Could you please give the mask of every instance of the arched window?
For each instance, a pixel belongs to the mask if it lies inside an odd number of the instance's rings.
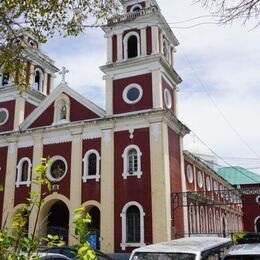
[[[54,116],[54,124],[65,123],[70,121],[70,100],[68,96],[64,94],[63,93],[60,97],[55,100],[54,107],[55,111]]]
[[[3,73],[2,78],[2,86],[8,85],[9,84],[9,80],[10,78],[8,73]]]
[[[190,233],[192,234],[196,233],[196,224],[195,213],[195,209],[193,204],[191,202],[189,209],[190,226]]]
[[[141,156],[142,154],[138,146],[134,145],[129,145],[131,146],[126,147],[122,156],[123,158],[123,165],[124,167],[123,174],[122,174],[125,180],[128,176],[136,176],[139,178],[140,178],[142,174],[141,167]]]
[[[121,216],[122,222],[122,239],[121,246],[122,250],[125,250],[127,246],[128,247],[139,247],[145,245],[144,242],[144,218],[145,214],[141,205],[137,202],[128,202],[124,207],[120,216]]]
[[[213,233],[214,230],[212,229],[214,229],[213,224],[213,216],[212,211],[213,210],[209,209],[209,233]]]
[[[30,186],[31,182],[30,180],[31,176],[31,162],[29,158],[25,157],[20,160],[17,166],[17,172],[16,187],[20,187],[18,186],[23,185]]]
[[[130,12],[135,12],[140,11],[143,7],[139,4],[135,4],[137,5],[133,5],[130,10]]]
[[[221,232],[221,226],[219,213],[217,210],[215,214],[216,222],[216,232],[220,234]]]
[[[201,233],[205,233],[206,232],[205,227],[205,212],[204,207],[201,206],[200,211],[200,231]]]
[[[98,151],[91,149],[92,150],[88,150],[84,156],[83,161],[83,174],[82,178],[83,182],[85,182],[90,179],[94,179],[97,181],[99,181],[100,177],[100,157]]]
[[[40,69],[36,69],[34,75],[34,89],[38,91],[42,91],[43,83],[43,73]]]
[[[125,35],[123,42],[124,46],[124,59],[132,58],[140,56],[140,37],[138,33],[136,32],[129,32],[129,33]]]

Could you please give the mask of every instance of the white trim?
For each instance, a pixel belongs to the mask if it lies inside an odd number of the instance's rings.
[[[260,204],[260,196],[259,194],[256,198],[257,205],[258,204]]]
[[[69,97],[63,93],[55,100],[54,105],[54,117],[53,124],[59,124],[68,123],[70,120],[70,105],[71,103]],[[61,119],[61,115],[60,114],[61,112],[60,107],[60,103],[63,102],[64,102],[66,107],[66,112],[65,119]]]
[[[25,157],[21,159],[20,160],[17,166],[17,176],[16,183],[15,183],[17,188],[18,187],[22,185],[27,185],[25,186],[29,187],[31,183],[30,178],[31,180],[31,169],[32,165],[31,160],[27,157]],[[22,173],[22,168],[23,164],[26,160],[28,162],[28,166],[27,179],[26,181],[21,181]]]
[[[172,97],[170,93],[169,89],[165,88],[164,91],[164,101],[167,108],[170,109],[172,108],[172,102],[173,104],[172,100]]]
[[[187,164],[186,171],[186,175],[189,183],[193,183],[194,176],[193,175],[193,170],[190,164],[188,166]]]
[[[124,36],[123,42],[124,52],[124,60],[127,60],[128,59],[140,57],[140,36],[137,32],[133,31],[132,31],[128,33]],[[131,36],[135,36],[137,39],[137,56],[135,57],[128,58],[128,41]]]
[[[128,85],[123,91],[123,92],[122,96],[124,101],[128,104],[134,104],[138,103],[141,99],[143,95],[143,90],[141,86],[135,83]],[[130,89],[132,89],[135,88],[139,90],[139,97],[135,100],[132,101],[128,99],[127,94]]]
[[[142,207],[138,202],[134,201],[130,202],[129,202],[124,206],[120,215],[121,219],[122,227],[122,241],[120,245],[123,251],[124,249],[125,251],[126,247],[138,247],[145,246],[144,239],[144,219],[145,213]],[[126,214],[127,210],[130,206],[134,206],[138,207],[140,214],[140,243],[127,243],[126,238]]]
[[[49,166],[48,165],[47,171],[47,175],[46,175],[48,179],[52,182],[58,182],[62,180],[66,175],[68,171],[68,165],[66,159],[64,157],[56,155],[56,156],[51,157]],[[55,179],[51,174],[51,167],[54,162],[58,160],[62,160],[64,162],[65,166],[65,170],[63,176],[62,176],[59,178]]]
[[[128,179],[126,178],[133,176],[137,176],[137,178],[141,178],[142,173],[141,168],[141,158],[142,154],[139,147],[136,145],[130,145],[126,147],[122,155],[123,161],[123,171],[122,175],[124,179]],[[128,153],[131,149],[135,149],[137,153],[137,171],[133,172],[132,174],[128,172]]]
[[[134,12],[133,9],[137,8],[135,7],[140,7],[138,8],[143,9],[142,5],[140,4],[136,4],[134,5],[130,8],[129,12]]]
[[[84,164],[83,169],[83,174],[82,179],[84,183],[88,181],[87,180],[91,179],[95,179],[97,183],[98,182],[100,178],[100,160],[101,158],[97,150],[91,149],[90,148],[85,154],[82,161],[83,161]],[[94,175],[89,175],[88,172],[88,159],[91,154],[93,154],[93,152],[96,156],[96,174]]]
[[[9,111],[5,108],[0,108],[0,112],[4,111],[5,113],[6,111],[6,119],[2,122],[0,122],[0,125],[3,125],[8,121],[9,117]]]

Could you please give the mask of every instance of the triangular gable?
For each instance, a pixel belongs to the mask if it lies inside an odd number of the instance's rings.
[[[20,126],[20,129],[23,130],[34,128],[50,126],[55,124],[55,101],[62,96],[66,96],[69,100],[70,105],[69,114],[70,114],[69,119],[66,123],[78,121],[94,119],[101,118],[105,116],[105,111],[72,89],[65,83],[61,83],[61,84],[57,86],[54,90],[25,120]]]

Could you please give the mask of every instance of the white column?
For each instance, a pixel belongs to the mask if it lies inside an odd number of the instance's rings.
[[[35,84],[34,83],[34,64],[31,64],[30,66],[30,70],[29,74],[30,72],[29,77],[29,85]]]
[[[47,95],[45,94],[47,94],[47,90],[48,78],[48,73],[46,72],[44,72],[44,76],[43,87],[43,94]]]
[[[157,26],[152,26],[152,54],[158,54],[159,52],[159,31]]]
[[[24,121],[25,103],[25,101],[23,97],[22,96],[18,96],[16,99],[15,105],[15,109],[14,126],[14,130],[18,130],[19,129],[19,125]]]
[[[18,142],[14,141],[8,144],[7,164],[6,167],[6,177],[4,187],[4,193],[3,208],[2,221],[2,225],[4,225],[4,223],[6,227],[10,227],[12,219],[12,216],[14,204],[15,188],[16,176],[17,156],[17,143]]]
[[[102,131],[101,156],[101,224],[101,251],[106,252],[114,252],[114,134],[113,129],[106,129]]]
[[[141,56],[146,56],[147,54],[147,41],[146,32],[146,28],[142,29],[141,30]]]
[[[112,36],[107,36],[107,64],[112,63],[113,59],[112,54],[113,47],[112,44],[113,46],[112,40]]]
[[[106,115],[109,116],[113,114],[113,79],[109,77],[107,77],[106,82]]]
[[[162,86],[161,77],[161,73],[159,68],[157,69],[152,71],[152,86],[153,104],[153,108],[162,108],[163,106]]]
[[[117,35],[117,59],[118,61],[122,61],[123,59],[123,40],[122,33],[121,33]]]
[[[82,138],[81,131],[76,131],[78,132],[72,132],[72,140],[71,161],[71,165],[70,186],[70,205],[69,234],[69,244],[75,244],[79,241],[73,236],[75,233],[75,226],[73,223],[74,211],[75,209],[80,207],[81,205],[82,180]]]

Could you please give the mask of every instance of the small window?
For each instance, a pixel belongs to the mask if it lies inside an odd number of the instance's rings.
[[[124,151],[123,156],[122,154],[123,160],[124,170],[122,175],[124,179],[125,179],[130,176],[136,176],[139,178],[140,178],[142,174],[141,167],[141,156],[142,154],[138,146],[134,145],[129,145]]]
[[[100,157],[98,151],[92,149],[88,151],[87,151],[83,159],[83,174],[82,178],[83,182],[86,182],[87,180],[94,179],[97,181],[99,181],[100,177]]]
[[[53,124],[61,124],[66,123],[70,121],[70,100],[68,96],[64,94],[63,93],[60,97],[55,100],[54,107],[55,109],[54,120]]]
[[[170,91],[167,89],[165,89],[164,92],[164,98],[165,104],[168,109],[171,109],[172,105],[172,97]]]
[[[55,156],[50,159],[50,164],[47,170],[47,176],[50,181],[54,182],[58,182],[62,180],[65,176],[67,172],[68,168],[66,160],[61,156]]]
[[[163,55],[167,58],[168,58],[169,48],[169,43],[164,37],[163,42]]]
[[[125,250],[127,246],[128,247],[137,247],[144,246],[144,218],[145,214],[141,205],[137,202],[128,202],[124,207],[120,216],[121,216],[122,222],[122,239],[121,246],[122,250]]]
[[[196,233],[196,225],[195,210],[194,206],[191,202],[189,209],[190,221],[190,233],[192,234]]]
[[[140,101],[142,97],[143,93],[142,87],[140,85],[136,84],[130,84],[124,89],[123,94],[123,100],[128,104],[134,104]]]
[[[213,233],[213,218],[212,211],[213,210],[209,209],[209,233]]]
[[[140,56],[140,37],[138,33],[136,32],[129,32],[129,33],[125,35],[123,42],[124,46],[124,59],[134,58]]]
[[[197,180],[199,188],[203,188],[203,179],[202,172],[200,171],[198,171],[197,176]]]
[[[187,178],[190,184],[191,183],[193,182],[193,171],[191,165],[188,165],[186,169]]]
[[[8,73],[4,73],[2,77],[2,86],[8,85],[9,83],[9,81],[10,77]]]
[[[31,182],[30,180],[31,176],[31,162],[29,158],[25,157],[26,158],[21,159],[18,164],[17,167],[17,174],[16,187],[18,187],[22,185],[30,186]]]
[[[206,180],[206,185],[207,191],[211,191],[211,182],[209,177],[207,175]]]
[[[4,125],[7,121],[9,117],[9,114],[7,109],[5,108],[0,108],[0,125]]]
[[[43,83],[43,73],[40,69],[36,69],[35,71],[34,78],[34,89],[38,91],[42,91]]]
[[[260,204],[260,195],[256,197],[256,200],[257,204]]]
[[[142,9],[143,9],[142,5],[138,4],[134,5],[131,7],[130,12],[137,12],[141,10]]]
[[[201,233],[205,233],[206,232],[205,227],[205,211],[203,207],[201,207],[200,210],[200,231]]]

